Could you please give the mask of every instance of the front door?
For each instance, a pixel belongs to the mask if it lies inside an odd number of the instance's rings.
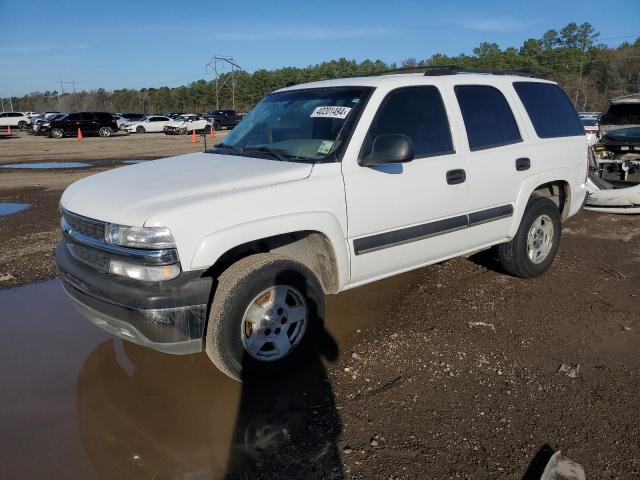
[[[408,163],[366,167],[360,166],[355,158],[345,158],[342,165],[345,184],[348,220],[348,240],[351,253],[351,284],[355,285],[373,279],[380,278],[452,255],[465,249],[464,231],[467,225],[466,211],[468,190],[466,181],[464,157],[456,154],[447,112],[439,88],[433,85],[424,85],[399,88],[391,91],[385,96],[368,129],[359,158],[367,154],[376,136],[387,134],[404,134],[412,140],[414,148],[414,159]],[[375,102],[375,93],[370,103]]]

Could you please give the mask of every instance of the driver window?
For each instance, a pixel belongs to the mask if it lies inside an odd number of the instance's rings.
[[[361,152],[361,157],[366,156],[370,151],[374,138],[379,135],[390,134],[402,134],[407,136],[412,140],[416,159],[433,156],[455,153],[452,140],[448,119],[442,98],[437,88],[433,86],[421,86],[400,88],[389,93],[382,103],[370,127]]]

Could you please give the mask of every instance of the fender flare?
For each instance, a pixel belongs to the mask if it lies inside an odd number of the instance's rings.
[[[191,270],[205,269],[214,265],[222,255],[237,246],[250,242],[273,236],[296,232],[307,231],[318,232],[327,238],[333,250],[337,271],[337,276],[340,289],[349,282],[350,272],[350,262],[346,239],[342,228],[336,216],[331,212],[304,212],[285,214],[267,218],[255,220],[227,227],[208,234],[201,238],[194,253],[190,266]]]
[[[568,205],[572,205],[573,188],[571,180],[575,174],[572,170],[565,168],[558,168],[543,172],[541,174],[530,177],[523,181],[517,198],[515,203],[514,212],[514,220],[507,237],[513,238],[516,234],[530,198],[533,192],[541,185],[548,183],[560,181],[567,183],[569,186],[569,192],[566,200]]]

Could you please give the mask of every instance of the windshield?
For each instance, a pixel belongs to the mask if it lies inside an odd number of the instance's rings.
[[[247,114],[244,118],[212,152],[217,153],[240,153],[245,155],[292,161],[317,161],[330,157],[335,158],[334,153],[345,140],[358,112],[362,108],[369,93],[372,89],[368,87],[339,87],[296,90],[275,93],[268,96]]]
[[[625,128],[613,131],[603,137],[608,140],[619,141],[640,141],[640,127],[632,127],[630,128]]]
[[[187,121],[187,118],[189,117],[183,116],[178,116],[174,118],[174,121],[179,122],[183,122]]]

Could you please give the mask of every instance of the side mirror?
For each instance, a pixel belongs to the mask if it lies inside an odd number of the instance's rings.
[[[413,160],[414,156],[413,144],[411,139],[408,136],[400,134],[387,134],[377,136],[373,141],[372,147],[370,153],[359,161],[359,165],[367,167],[387,164],[404,163]]]

